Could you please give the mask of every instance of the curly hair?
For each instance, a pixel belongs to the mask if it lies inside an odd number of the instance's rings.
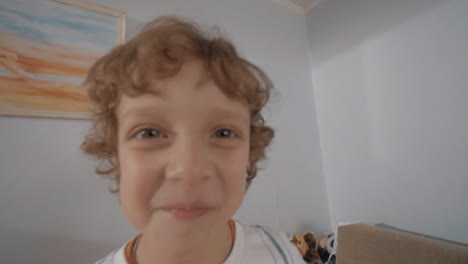
[[[95,157],[100,161],[96,169],[96,173],[114,178],[117,184],[110,192],[115,193],[119,192],[120,175],[117,154],[117,140],[118,122],[116,110],[122,94],[133,97],[149,92],[149,84],[155,77],[160,79],[172,77],[178,73],[186,59],[193,58],[201,60],[205,65],[212,79],[228,98],[245,101],[250,108],[250,151],[247,172],[247,187],[256,176],[258,168],[257,163],[265,158],[265,149],[270,143],[274,136],[274,130],[266,125],[260,112],[269,99],[272,82],[260,68],[238,55],[234,46],[227,40],[217,34],[213,36],[202,31],[197,24],[174,16],[164,16],[147,23],[139,34],[126,43],[114,48],[107,54],[96,61],[90,69],[84,83],[94,107],[93,118],[93,125],[81,146],[84,152]]]

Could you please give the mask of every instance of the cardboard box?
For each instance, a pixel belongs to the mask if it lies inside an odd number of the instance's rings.
[[[424,236],[391,228],[365,224],[351,224],[338,227],[336,259],[338,264],[443,264],[468,264],[468,246],[457,243],[425,237]]]

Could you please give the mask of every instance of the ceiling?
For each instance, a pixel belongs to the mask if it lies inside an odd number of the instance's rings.
[[[306,14],[307,13],[321,1],[322,0],[272,0],[275,2],[281,5],[294,10],[302,14]]]

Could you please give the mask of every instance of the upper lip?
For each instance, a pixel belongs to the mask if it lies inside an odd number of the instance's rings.
[[[204,202],[192,202],[188,203],[180,202],[176,202],[172,203],[169,203],[160,207],[160,209],[167,210],[188,210],[205,209],[209,209],[212,207],[211,206]]]

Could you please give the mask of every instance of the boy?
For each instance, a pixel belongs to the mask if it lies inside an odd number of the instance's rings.
[[[238,56],[234,47],[223,38],[208,38],[195,24],[173,17],[161,17],[147,24],[140,34],[125,44],[115,48],[92,66],[85,83],[89,90],[89,95],[96,107],[94,127],[81,146],[83,150],[105,162],[95,170],[101,174],[110,175],[116,180],[117,186],[112,192],[119,193],[119,200],[124,214],[140,234],[120,249],[97,263],[136,263],[140,264],[161,263],[304,263],[298,251],[284,235],[261,226],[247,227],[230,219],[240,206],[248,186],[257,173],[256,163],[265,158],[264,152],[273,137],[273,129],[265,125],[260,111],[268,100],[272,84],[262,70]]]

